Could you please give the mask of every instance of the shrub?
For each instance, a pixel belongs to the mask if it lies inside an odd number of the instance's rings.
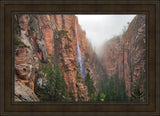
[[[90,96],[90,101],[94,102],[95,100],[96,102],[96,98],[95,94],[92,93]]]
[[[32,24],[30,27],[30,30],[33,32],[37,31],[36,30],[36,26],[35,28]]]
[[[146,81],[143,79],[145,78],[143,72],[142,71],[142,67],[140,70],[140,75],[136,82],[136,86],[132,94],[131,95],[130,101],[131,99],[131,101],[140,102],[144,99],[145,95],[145,92],[140,89],[140,85],[144,85],[145,87],[145,83],[142,81]]]
[[[65,45],[65,49],[68,49],[68,45],[66,43]]]
[[[23,68],[24,71],[26,71],[26,68]]]
[[[17,48],[26,48],[24,47],[29,48],[29,46],[25,45],[24,42],[22,42],[20,38],[15,35],[14,38],[14,46],[15,50]]]
[[[99,93],[97,97],[97,100],[100,101],[104,101],[105,97],[106,97],[104,93]]]
[[[17,35],[20,33],[20,28],[18,24],[18,23],[14,17],[13,22],[13,24],[14,34]]]
[[[61,30],[56,29],[55,32],[60,35],[61,34],[67,34],[68,32],[69,31]]]

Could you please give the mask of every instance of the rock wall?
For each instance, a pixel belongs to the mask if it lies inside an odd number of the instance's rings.
[[[85,30],[84,32],[78,22],[78,18],[74,15],[54,15],[50,14],[42,15],[38,15],[15,14],[15,22],[14,26],[19,25],[14,29],[15,33],[16,42],[20,43],[15,48],[15,78],[16,82],[21,83],[25,86],[30,88],[30,89],[34,94],[35,81],[40,80],[38,75],[39,71],[39,66],[43,63],[47,64],[47,63],[51,62],[54,64],[59,63],[64,76],[68,91],[72,91],[75,101],[78,101],[78,96],[84,101],[89,101],[88,93],[88,89],[83,82],[77,80],[77,69],[78,71],[77,62],[77,40],[79,44],[80,48],[81,54],[85,68],[90,70],[90,75],[93,80],[96,89],[95,93],[99,92],[98,91],[98,80],[102,80],[105,74],[107,74],[109,78],[114,74],[118,74],[120,79],[125,78],[126,93],[130,97],[134,90],[138,79],[146,74],[146,48],[145,25],[145,17],[142,15],[137,15],[129,25],[127,30],[121,36],[117,36],[113,38],[105,43],[99,57],[96,54],[92,48],[91,43],[87,40]],[[143,84],[141,84],[141,90],[144,90],[145,86],[146,79],[143,77]],[[75,27],[77,27],[77,39],[76,39]]]
[[[138,78],[139,80],[142,76],[141,90],[144,91],[145,91],[145,86],[144,88],[146,81],[145,75],[146,73],[146,42],[145,17],[144,15],[137,15],[132,21],[129,25],[127,30],[124,31],[123,35],[119,36],[117,36],[106,42],[103,48],[100,58],[101,58],[101,62],[109,77],[110,77],[116,73],[118,73],[120,79],[125,78],[126,90],[128,96],[131,97],[131,95],[135,89],[135,88]]]
[[[118,67],[117,68],[118,64],[120,66],[118,63],[118,59],[120,55],[120,51],[119,51],[121,47],[120,40],[120,36],[116,36],[110,40],[107,41],[104,46],[102,50],[101,51],[100,60],[101,58],[101,63],[104,69],[105,69],[105,74],[106,72],[109,78],[116,73],[117,73]]]
[[[83,31],[78,23],[78,19],[76,16],[72,15],[36,15],[16,14],[15,17],[15,22],[18,24],[19,30],[18,34],[14,35],[17,37],[23,42],[24,46],[25,47],[21,47],[15,48],[15,76],[16,80],[18,80],[22,83],[23,83],[34,91],[34,88],[35,78],[39,78],[37,73],[38,73],[40,64],[45,63],[51,62],[51,58],[53,58],[53,62],[56,63],[60,64],[61,69],[64,74],[64,78],[67,85],[68,90],[72,92],[75,98],[75,101],[78,101],[78,95],[83,98],[84,102],[89,100],[88,94],[88,90],[84,83],[77,82],[76,77],[77,79],[77,42],[75,32],[75,23],[77,26],[77,38],[79,42],[82,56],[82,59],[86,58],[85,57],[85,53],[88,52],[87,49],[87,40],[85,36],[86,36],[84,31]]]
[[[29,38],[29,34],[28,30],[29,28],[28,24],[30,19],[28,15],[18,15],[20,16],[16,16],[17,21],[20,28],[20,34],[18,35],[14,35],[22,41],[24,45],[17,48],[15,48],[15,79],[20,81],[20,82],[24,83],[33,90],[34,90],[34,82],[36,75],[36,73],[39,69],[38,57],[37,56],[34,52],[34,48],[30,42]]]
[[[15,94],[14,98],[16,102],[35,102],[39,101],[39,100],[35,93],[28,87],[23,83],[21,83],[21,82],[16,80],[15,83]]]

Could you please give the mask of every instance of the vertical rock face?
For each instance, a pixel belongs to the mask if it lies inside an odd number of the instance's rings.
[[[54,42],[53,41],[53,35],[54,37],[53,33],[52,26],[50,19],[50,16],[48,15],[41,15],[37,18],[39,18],[39,26],[42,31],[44,38],[44,40],[47,52],[49,56],[53,56],[53,52],[54,50],[53,51],[54,45],[53,47]]]
[[[30,17],[27,15],[16,15],[15,18],[16,16],[17,23],[14,24],[19,26],[19,34],[15,35],[16,40],[13,40],[19,43],[19,46],[15,48],[15,101],[38,101],[38,99],[34,93],[34,83],[36,76],[37,73],[36,73],[39,69],[38,58],[34,52],[34,49],[31,42],[30,43],[29,34],[29,23]]]
[[[78,41],[82,58],[82,61],[85,68],[90,70],[90,76],[93,80],[95,87],[97,87],[98,80],[102,80],[105,73],[110,77],[114,75],[114,74],[118,74],[120,79],[125,78],[125,84],[128,96],[131,96],[135,88],[137,82],[141,76],[144,77],[146,71],[145,67],[146,63],[146,48],[145,25],[145,17],[141,15],[136,16],[122,36],[117,36],[108,41],[104,46],[100,56],[98,57],[92,48],[91,43],[87,40],[85,31],[82,30],[78,22],[78,18],[73,15],[53,15],[49,14],[43,15],[20,15],[16,14],[15,17],[15,26],[18,25],[15,29],[15,41],[17,42],[15,48],[15,79],[16,87],[15,89],[21,86],[28,91],[33,91],[28,94],[33,94],[34,100],[27,98],[31,101],[38,101],[35,96],[34,91],[34,86],[35,80],[40,80],[38,74],[40,73],[39,68],[42,63],[44,64],[51,63],[55,64],[59,64],[64,76],[64,79],[67,86],[68,91],[72,92],[74,97],[74,101],[78,101],[79,96],[82,101],[87,101],[91,98],[88,97],[88,89],[83,81],[77,81],[78,72],[77,53],[77,41]],[[17,96],[24,94],[26,95],[28,92],[24,93],[19,89],[18,93],[16,94],[15,99],[18,100]],[[141,84],[141,89],[144,90],[145,86],[144,84]],[[77,36],[75,31],[75,29],[77,26]],[[98,88],[96,88],[95,94],[98,92]],[[143,77],[143,82],[147,81]]]
[[[22,83],[16,80],[15,83],[15,94],[14,98],[16,102],[35,102],[39,101],[38,97],[35,95],[34,91],[33,91],[28,87],[23,84],[25,83]]]
[[[105,44],[104,49],[103,51],[107,51],[108,52],[102,52],[101,54],[101,58],[102,64],[106,71],[109,77],[118,72],[119,78],[125,78],[125,80],[127,95],[130,97],[134,90],[137,82],[141,77],[143,78],[142,82],[145,82],[141,85],[141,89],[144,90],[145,90],[144,86],[146,81],[146,79],[141,76],[144,76],[146,72],[145,64],[146,66],[146,43],[145,20],[145,16],[143,15],[137,15],[129,25],[128,29],[124,32],[122,36],[118,36],[110,40]]]
[[[29,27],[28,25],[30,18],[28,15],[24,15],[20,16],[16,16],[19,18],[17,18],[18,24],[20,28],[20,36],[17,35],[21,40],[24,44],[24,46],[20,47],[15,49],[15,74],[16,74],[18,78],[15,79],[19,80],[24,83],[33,90],[34,90],[34,82],[37,69],[38,71],[39,69],[38,59],[37,57],[33,51],[33,47],[28,37],[29,36],[28,31]]]
[[[116,73],[117,73],[118,59],[120,53],[119,48],[120,50],[120,38],[119,36],[115,36],[115,37],[108,41],[107,42],[103,48],[101,55],[100,54],[101,63],[103,67],[106,71],[107,74],[109,78]]]
[[[77,23],[76,23],[78,30],[77,34],[78,42],[80,43],[81,49],[82,58],[84,59],[87,46],[87,41],[85,36],[85,32],[83,31],[78,23],[78,19],[73,15],[16,15],[15,17],[18,24],[20,28],[20,32],[16,36],[22,41],[25,46],[24,48],[19,48],[19,47],[15,49],[15,70],[16,74],[15,76],[17,80],[20,80],[20,82],[24,83],[30,88],[34,91],[34,84],[35,78],[38,78],[37,74],[39,69],[39,64],[51,62],[50,58],[48,57],[53,57],[53,62],[56,63],[60,64],[61,69],[64,75],[64,77],[68,90],[72,92],[76,101],[78,101],[78,93],[84,102],[89,100],[87,87],[82,83],[80,82],[77,83],[77,43],[75,32],[75,18]]]
[[[119,59],[120,64],[118,64],[123,66],[123,69],[119,68],[119,70],[124,70],[120,72],[122,73],[121,74],[119,78],[122,78],[123,75],[125,79],[127,92],[128,96],[132,96],[131,95],[134,90],[138,79],[142,77],[141,76],[145,75],[146,71],[145,64],[146,66],[146,43],[145,20],[145,16],[141,15],[137,16],[136,16],[129,26],[128,29],[123,36],[123,40],[122,42],[123,46],[121,46],[121,52],[123,51],[121,59]],[[144,90],[144,82],[141,86],[141,89]],[[147,81],[145,80],[147,79],[143,79],[143,82]]]
[[[36,74],[36,72],[39,68],[38,60],[36,56],[31,56],[33,55],[29,49],[27,48],[18,48],[20,49],[16,49],[15,54],[15,74],[16,74],[18,78],[16,78],[16,80],[20,80],[23,84],[24,83],[33,90],[34,90],[34,82]]]

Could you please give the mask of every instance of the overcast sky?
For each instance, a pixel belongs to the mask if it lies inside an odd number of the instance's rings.
[[[127,23],[132,21],[132,19],[137,15],[76,15],[78,18],[80,26],[81,24],[82,29],[86,31],[86,35],[89,40],[91,41],[92,45],[96,47],[97,50],[105,41],[106,41],[116,35],[118,35],[122,33],[122,31],[123,27],[128,25]]]

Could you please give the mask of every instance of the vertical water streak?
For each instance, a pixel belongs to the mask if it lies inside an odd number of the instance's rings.
[[[85,70],[83,64],[80,50],[79,43],[77,37],[77,31],[76,18],[75,19],[75,32],[77,43],[77,60],[80,70],[82,78],[83,77],[85,77],[86,73],[85,75]]]

